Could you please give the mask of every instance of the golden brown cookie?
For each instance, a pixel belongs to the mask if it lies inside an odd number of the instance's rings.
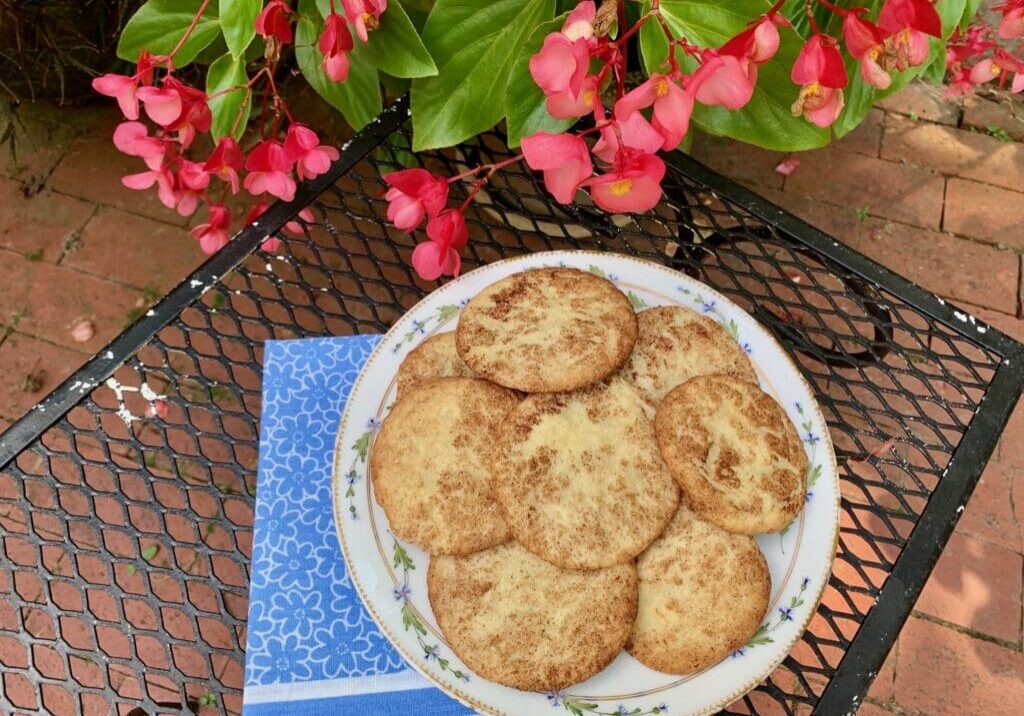
[[[448,377],[426,381],[407,390],[385,420],[373,445],[370,463],[373,488],[377,500],[387,515],[392,532],[400,539],[415,543],[430,553],[466,554],[505,542],[510,535],[491,490],[489,453],[497,437],[497,429],[517,400],[513,392],[485,381],[468,378]]]
[[[451,331],[433,335],[427,338],[406,356],[397,372],[397,391],[399,396],[416,384],[429,379],[444,377],[473,377],[473,373],[457,354],[455,340],[455,332]]]
[[[731,532],[753,534],[779,531],[790,523],[803,506],[806,489],[807,459],[799,436],[782,408],[757,386],[734,376],[710,375],[693,378],[672,390],[659,404],[655,419],[655,430],[661,453],[671,472],[685,492],[690,508],[701,518]]]
[[[492,458],[495,494],[514,537],[530,551],[555,564],[567,569],[591,569],[630,561],[658,536],[677,508],[679,492],[658,451],[652,423],[636,390],[619,377],[596,386],[574,392],[528,395],[504,420]]]
[[[603,670],[620,652],[630,632],[637,610],[637,576],[632,562],[603,569],[586,571],[563,570],[535,556],[513,541],[466,557],[431,556],[428,574],[428,591],[432,610],[441,629],[454,652],[472,671],[491,681],[522,690],[545,691],[564,688],[583,681]]]
[[[745,352],[720,324],[708,317],[681,306],[663,306],[646,309],[637,314],[639,334],[633,351],[621,373],[633,383],[648,402],[655,407],[668,392],[678,385],[696,376],[715,373],[733,374],[757,385],[757,377]]]
[[[687,674],[704,669],[744,645],[757,630],[765,616],[771,589],[771,580],[766,560],[752,537],[729,533],[695,517],[684,505],[680,508],[663,535],[638,558],[639,598],[638,614],[626,648],[638,660],[656,670],[673,674]]]
[[[471,299],[461,316],[456,335],[458,353],[474,373],[505,386],[526,392],[548,392],[572,390],[601,380],[619,368],[628,358],[637,336],[636,317],[628,299],[608,280],[580,270],[567,268],[544,268],[514,274],[492,284]]]

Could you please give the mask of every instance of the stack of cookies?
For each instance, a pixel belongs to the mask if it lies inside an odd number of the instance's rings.
[[[565,688],[601,672],[623,648],[650,668],[677,675],[702,670],[746,643],[764,618],[772,585],[767,565],[752,535],[785,528],[803,507],[807,463],[800,439],[781,407],[761,390],[746,354],[715,321],[682,307],[656,307],[635,314],[629,301],[609,280],[576,269],[549,268],[515,274],[490,285],[467,304],[456,331],[432,336],[409,354],[398,372],[398,401],[380,429],[371,457],[372,484],[394,534],[431,553],[427,587],[433,612],[453,651],[479,676],[518,689],[541,691]]]

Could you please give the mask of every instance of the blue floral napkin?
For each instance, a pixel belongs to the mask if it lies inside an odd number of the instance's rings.
[[[368,614],[348,576],[334,526],[331,498],[331,470],[335,435],[349,390],[380,336],[359,336],[266,342],[264,356],[263,395],[246,658],[244,716],[372,716],[460,716],[474,712],[434,688],[391,647]]]

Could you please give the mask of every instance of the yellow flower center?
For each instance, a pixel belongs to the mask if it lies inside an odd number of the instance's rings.
[[[667,79],[661,77],[655,85],[655,93],[658,98],[663,97],[668,94],[669,88]]]
[[[610,189],[613,195],[618,196],[622,196],[628,194],[631,190],[632,181],[629,179],[621,179],[611,185]]]
[[[591,90],[583,91],[583,100],[586,105],[590,107],[593,107],[596,95],[595,91]]]

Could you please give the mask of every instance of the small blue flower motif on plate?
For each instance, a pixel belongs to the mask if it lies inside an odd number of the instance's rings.
[[[375,419],[377,418],[372,417],[367,420],[367,429],[373,432],[377,432],[379,429],[382,422]]]
[[[421,334],[425,334],[425,322],[420,320],[412,320],[412,328],[414,332]]]
[[[407,585],[402,585],[401,587],[397,587],[393,589],[394,598],[397,601],[407,602],[409,597],[411,594],[411,588]]]
[[[820,441],[820,437],[815,433],[809,431],[804,438],[804,441],[811,445],[815,444]]]
[[[423,647],[424,651],[424,656],[427,661],[436,660],[438,659],[438,655],[437,651],[438,647],[435,645],[427,645]]]
[[[734,658],[739,658],[745,655],[746,649],[742,647],[732,652],[731,657]]]
[[[794,405],[797,411],[802,413],[804,411],[800,402],[795,402]]]
[[[709,302],[704,302],[702,306],[702,312],[708,313],[715,309],[716,305],[716,301],[713,300]]]
[[[554,690],[546,693],[545,695],[550,704],[554,707],[557,708],[561,707],[564,703],[565,699],[564,693]]]
[[[465,308],[468,304],[470,300],[468,297],[466,298],[460,299],[458,302],[458,306],[461,308]]]
[[[353,485],[361,479],[361,477],[353,468],[345,475],[346,481],[349,486]]]
[[[668,713],[668,707],[666,703],[662,703],[653,709],[654,712],[659,713]]]
[[[617,716],[629,716],[629,711],[625,705],[619,704],[617,709],[613,713]]]
[[[792,614],[793,610],[789,607],[779,607],[778,610],[782,619],[785,621],[792,621]]]
[[[749,342],[745,342],[740,346],[744,352],[749,355],[753,353],[753,348]]]
[[[805,503],[809,503],[813,497],[814,493],[812,491],[808,491],[805,496]]]
[[[690,289],[687,288],[683,286],[679,286],[678,285],[677,290],[684,294],[690,294]]]
[[[801,583],[801,591],[805,590],[808,587],[809,583],[809,577],[804,577]]]
[[[619,277],[615,274],[610,273],[606,275],[606,277],[610,282],[616,283],[619,281]]]

